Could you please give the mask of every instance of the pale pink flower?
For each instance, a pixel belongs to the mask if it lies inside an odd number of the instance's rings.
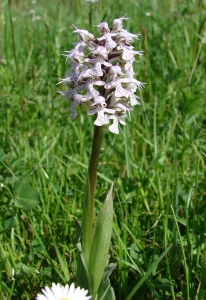
[[[77,33],[79,40],[74,46],[73,50],[69,51],[65,56],[70,59],[69,66],[68,76],[60,81],[66,83],[68,90],[64,92],[59,91],[61,95],[65,96],[67,100],[71,101],[71,105],[67,109],[71,111],[71,118],[76,117],[76,107],[82,104],[89,106],[88,115],[98,115],[93,123],[97,126],[102,126],[107,124],[113,122],[109,127],[110,131],[116,134],[119,134],[119,124],[126,125],[124,119],[129,116],[133,106],[141,104],[138,101],[139,97],[135,94],[136,90],[142,90],[145,84],[134,78],[135,74],[133,67],[136,55],[142,56],[142,51],[136,51],[132,45],[135,39],[138,39],[139,35],[131,33],[123,29],[123,20],[129,19],[124,16],[114,20],[111,29],[105,21],[97,25],[101,37],[95,38],[91,33],[86,30],[75,28],[74,33]]]

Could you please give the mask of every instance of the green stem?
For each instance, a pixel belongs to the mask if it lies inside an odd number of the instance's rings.
[[[87,178],[84,197],[83,211],[82,230],[82,247],[85,260],[87,266],[88,266],[91,247],[92,242],[93,228],[94,206],[94,197],[96,185],[97,171],[98,164],[101,144],[102,140],[103,126],[95,126],[94,131],[93,141],[92,148],[89,165]]]

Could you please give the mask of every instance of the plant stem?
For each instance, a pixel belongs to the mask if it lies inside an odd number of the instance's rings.
[[[89,165],[87,178],[84,197],[83,211],[82,232],[82,247],[85,260],[87,266],[88,266],[91,247],[92,241],[93,228],[94,206],[94,197],[96,185],[97,171],[99,157],[101,144],[102,140],[103,126],[95,126],[94,131],[93,141],[92,148]]]

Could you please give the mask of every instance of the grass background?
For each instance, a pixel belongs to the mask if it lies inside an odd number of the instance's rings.
[[[205,107],[206,67],[206,0],[191,0],[112,1],[106,0],[93,3],[81,0],[71,1],[12,1],[11,6],[4,0],[0,4],[0,116],[1,120],[0,137],[0,299],[34,299],[41,288],[54,282],[67,283],[75,282],[76,260],[75,218],[81,222],[82,210],[82,200],[93,133],[93,120],[82,107],[75,120],[70,120],[66,99],[58,98],[56,83],[66,74],[68,68],[62,53],[72,48],[72,43],[77,41],[72,25],[89,30],[97,36],[97,28],[92,26],[104,20],[111,26],[113,20],[126,14],[131,18],[124,22],[124,28],[133,33],[141,33],[140,40],[134,44],[136,50],[145,50],[144,56],[135,64],[136,78],[147,83],[141,97],[141,106],[135,108],[127,122],[127,126],[122,127],[118,136],[114,135],[105,127],[99,166],[98,182],[96,196],[96,212],[98,212],[112,181],[114,181],[114,227],[109,262],[117,262],[117,267],[110,277],[117,299],[205,299],[206,281],[206,212],[205,155],[206,112]],[[18,200],[26,187],[33,209],[23,209]],[[174,245],[163,258],[161,256],[170,244]],[[61,91],[66,87],[59,85]]]

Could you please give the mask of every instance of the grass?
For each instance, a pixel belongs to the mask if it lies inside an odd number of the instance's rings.
[[[135,49],[145,51],[144,56],[135,66],[137,78],[147,84],[141,96],[141,106],[136,107],[118,136],[111,134],[105,126],[100,158],[96,199],[96,213],[100,209],[112,181],[114,181],[114,224],[112,242],[110,250],[110,262],[118,265],[110,277],[117,299],[204,299],[206,287],[206,228],[205,224],[206,212],[205,158],[206,154],[206,114],[205,105],[206,73],[205,69],[206,61],[205,51],[206,35],[206,4],[205,0],[195,1],[154,1],[101,1],[94,3],[83,1],[12,1],[11,6],[4,0],[0,5],[0,113],[1,119],[0,138],[0,299],[34,299],[41,288],[54,282],[67,283],[75,282],[76,266],[76,238],[75,219],[82,221],[82,201],[93,132],[93,120],[82,108],[75,120],[70,120],[65,99],[59,99],[55,84],[67,73],[67,65],[61,54],[71,48],[77,37],[71,34],[73,24],[97,34],[97,28],[92,26],[104,20],[111,24],[112,20],[126,14],[131,18],[124,22],[126,28],[134,33],[141,33],[140,40],[135,43]],[[21,190],[26,188],[33,201],[35,208],[26,210],[20,205]],[[35,200],[40,204],[35,206]]]

